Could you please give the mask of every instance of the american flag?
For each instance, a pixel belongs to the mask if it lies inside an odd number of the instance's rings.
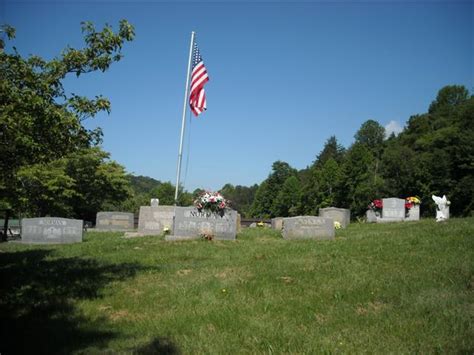
[[[209,78],[202,58],[196,42],[194,42],[193,52],[192,59],[192,70],[191,79],[189,104],[192,111],[196,117],[201,113],[207,109],[206,104],[206,97],[205,93],[204,86],[209,80]]]

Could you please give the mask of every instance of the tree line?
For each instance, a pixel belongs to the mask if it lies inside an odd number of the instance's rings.
[[[285,162],[279,161],[273,163],[271,173],[258,187],[252,204],[248,212],[249,217],[268,218],[278,216],[317,215],[319,208],[331,206],[350,209],[353,217],[363,217],[369,203],[373,200],[385,197],[394,197],[405,198],[411,196],[419,196],[422,202],[422,210],[425,215],[433,215],[435,206],[431,199],[432,194],[439,195],[446,194],[451,202],[451,213],[456,216],[471,216],[474,206],[474,98],[465,87],[454,85],[442,88],[426,113],[411,116],[401,134],[385,137],[385,129],[378,122],[371,120],[365,121],[355,135],[355,142],[347,149],[340,145],[335,136],[329,137],[322,150],[311,165],[304,169],[298,171]]]
[[[101,129],[87,130],[82,123],[102,111],[111,112],[110,102],[99,94],[93,99],[65,92],[62,82],[67,75],[81,76],[96,71],[105,72],[113,63],[122,59],[122,46],[134,38],[134,27],[123,19],[116,33],[109,24],[99,31],[89,22],[82,23],[85,45],[83,49],[67,48],[57,57],[49,61],[37,56],[22,57],[14,47],[10,53],[6,53],[4,39],[0,41],[0,153],[0,210],[9,211],[11,215],[36,216],[62,216],[94,221],[97,211],[114,210],[137,212],[141,205],[149,205],[150,198],[157,197],[162,205],[174,204],[174,185],[147,177],[130,175],[101,148],[102,134]],[[244,217],[268,218],[277,216],[316,215],[320,207],[335,206],[351,209],[353,217],[363,216],[369,202],[376,198],[418,196],[422,199],[424,213],[432,213],[431,194],[447,195],[452,202],[452,215],[469,215],[473,209],[474,193],[474,99],[465,87],[453,85],[442,88],[426,113],[411,116],[402,133],[385,138],[385,129],[374,120],[365,121],[356,133],[354,142],[348,149],[340,145],[335,136],[329,137],[312,164],[300,171],[281,161],[274,162],[270,174],[262,183],[249,186],[225,184],[220,191]],[[198,189],[191,193],[180,187],[178,205],[190,205],[202,190]],[[3,25],[2,32],[8,41],[15,37],[15,29]]]

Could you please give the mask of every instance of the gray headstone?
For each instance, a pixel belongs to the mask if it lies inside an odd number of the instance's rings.
[[[418,221],[420,218],[420,205],[413,205],[413,207],[408,210],[408,215],[405,220],[408,221]]]
[[[340,223],[342,228],[346,228],[349,225],[350,221],[350,210],[348,209],[339,208],[333,207],[329,207],[327,208],[320,208],[319,211],[319,216],[322,217],[332,218],[333,220],[338,222]]]
[[[330,218],[310,216],[301,216],[297,217],[283,218],[283,230],[282,234],[284,239],[312,239],[319,240],[334,239],[335,235],[334,221]]]
[[[280,231],[283,229],[283,217],[276,217],[271,219],[271,225],[272,229],[274,229]]]
[[[158,207],[159,205],[159,199],[157,198],[152,198],[150,202],[150,206],[153,207]]]
[[[96,229],[100,230],[115,231],[126,231],[134,229],[134,217],[133,213],[123,212],[98,212],[96,218]]]
[[[163,233],[165,228],[168,228],[171,233],[173,226],[174,211],[175,207],[173,206],[159,206],[155,207],[147,206],[140,206],[139,217],[138,233],[141,235],[159,235]]]
[[[366,211],[366,219],[367,223],[376,223],[378,218],[377,217],[376,213],[372,210],[370,209]]]
[[[51,217],[44,217],[42,218],[23,218],[21,222],[21,236],[22,242],[27,243],[50,244],[58,244],[82,242],[83,232],[83,221],[81,220]]]
[[[211,234],[215,239],[228,240],[233,240],[236,238],[237,228],[237,212],[230,209],[226,209],[223,215],[203,210],[200,212],[194,207],[177,207],[173,231],[173,236],[194,236],[204,234]]]
[[[383,198],[382,219],[385,221],[403,221],[405,218],[405,200],[397,198]]]

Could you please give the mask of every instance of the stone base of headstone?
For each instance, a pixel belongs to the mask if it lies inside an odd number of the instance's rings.
[[[102,229],[92,228],[88,228],[87,231],[90,232],[99,233],[116,232],[126,232],[124,233],[136,232],[136,230],[134,229],[129,229],[111,230]]]
[[[334,222],[332,218],[328,218],[311,216],[300,216],[296,217],[283,218],[283,226],[282,235],[284,239],[303,239],[326,240],[334,239],[335,233]]]
[[[339,208],[333,207],[330,207],[326,208],[320,208],[319,211],[319,216],[321,217],[332,218],[335,222],[339,222],[342,228],[346,228],[349,225],[350,221],[350,210],[348,209]]]

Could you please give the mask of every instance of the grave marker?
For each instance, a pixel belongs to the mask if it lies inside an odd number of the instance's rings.
[[[334,221],[330,218],[310,216],[301,216],[297,217],[283,218],[283,230],[282,234],[284,239],[308,239],[323,240],[334,239],[335,235]]]
[[[236,238],[237,228],[237,211],[226,209],[223,215],[216,213],[202,210],[201,212],[194,207],[177,207],[174,223],[173,234],[176,237],[191,237],[193,236],[198,237],[202,234],[207,234],[212,235],[215,239],[228,240],[233,240]]]
[[[379,222],[403,221],[405,218],[405,200],[397,198],[383,198],[382,219],[377,220]]]
[[[83,232],[83,221],[81,220],[53,217],[44,217],[40,218],[23,218],[21,222],[21,238],[23,243],[50,244],[60,244],[82,242]]]
[[[134,217],[133,213],[121,212],[98,212],[96,218],[96,229],[100,230],[113,231],[125,231],[134,229]]]
[[[336,221],[340,223],[342,228],[346,228],[349,225],[350,221],[350,210],[348,209],[339,208],[333,207],[330,207],[326,208],[321,208],[319,209],[319,213],[320,217],[332,218],[336,223]]]
[[[171,232],[173,227],[173,221],[175,206],[163,206],[152,207],[152,206],[140,206],[139,216],[138,235],[159,235],[163,233],[165,228],[168,228]]]

